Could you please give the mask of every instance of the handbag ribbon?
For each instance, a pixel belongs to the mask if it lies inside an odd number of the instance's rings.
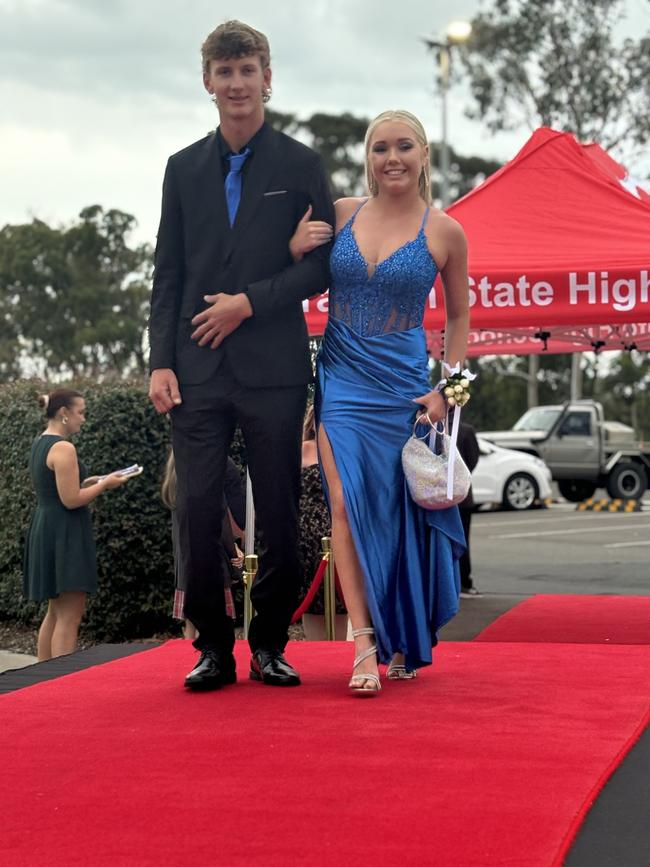
[[[452,501],[453,498],[454,471],[456,458],[456,452],[461,410],[461,407],[457,405],[454,409],[454,413],[450,437],[448,461],[447,492],[447,498]],[[442,431],[444,432],[446,425],[441,421],[434,423],[429,417],[428,413],[423,413],[416,421],[415,428],[420,420],[425,418],[432,427],[428,435],[428,443],[430,448],[434,451],[435,443],[435,435],[438,431],[437,424],[443,424]],[[426,435],[420,438],[421,439],[426,439]],[[448,419],[449,413],[446,414]]]
[[[453,499],[453,479],[456,456],[456,450],[461,412],[461,407],[457,405],[454,408],[454,414],[450,439],[450,452],[448,460],[448,465],[449,469],[447,485],[447,495],[448,499]],[[461,372],[460,362],[452,367],[443,361],[442,368],[449,376],[453,376]],[[468,369],[464,369],[461,374],[470,381],[476,379],[477,375],[472,373]]]
[[[449,468],[447,482],[447,498],[451,500],[453,497],[453,487],[454,471],[456,456],[456,447],[457,443],[461,410],[459,405],[454,408],[452,427],[450,438],[450,450],[448,464]]]

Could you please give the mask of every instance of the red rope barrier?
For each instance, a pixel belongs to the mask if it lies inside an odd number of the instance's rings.
[[[296,623],[311,605],[322,583],[326,568],[327,568],[328,559],[324,557],[321,561],[317,569],[311,585],[302,603],[292,617],[291,623]]]

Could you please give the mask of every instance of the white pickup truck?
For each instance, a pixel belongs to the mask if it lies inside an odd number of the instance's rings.
[[[605,422],[602,405],[594,400],[581,400],[560,405],[538,406],[527,411],[510,430],[481,432],[480,436],[496,445],[526,452],[539,457],[548,465],[562,495],[570,501],[577,502],[592,496],[597,487],[605,487],[612,498],[640,499],[646,490],[650,473],[650,447],[638,442],[633,429],[619,422]]]

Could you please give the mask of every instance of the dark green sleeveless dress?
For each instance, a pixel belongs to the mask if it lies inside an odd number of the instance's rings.
[[[89,508],[85,506],[72,510],[65,507],[59,498],[54,473],[45,463],[51,447],[62,438],[56,435],[44,434],[35,439],[31,448],[29,467],[37,500],[37,504],[27,536],[24,564],[24,595],[29,599],[39,601],[57,597],[61,592],[76,591],[94,592],[98,589],[96,552]],[[80,481],[87,475],[84,465],[79,461]]]

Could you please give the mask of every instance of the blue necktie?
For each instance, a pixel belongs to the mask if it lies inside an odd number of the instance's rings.
[[[244,164],[251,152],[247,147],[241,153],[228,155],[229,164],[230,168],[225,181],[225,192],[230,225],[232,227],[235,221],[241,197],[242,182],[241,173]]]

